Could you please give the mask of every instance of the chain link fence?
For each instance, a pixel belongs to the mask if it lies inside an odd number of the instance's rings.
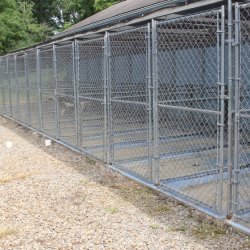
[[[56,65],[55,63],[56,71],[56,97],[57,101],[58,131],[58,138],[63,141],[73,146],[76,146],[77,137],[76,130],[77,126],[76,115],[76,108],[75,85],[75,79],[74,56],[74,44],[71,43],[67,45],[55,46],[55,55]]]
[[[96,39],[89,41],[79,41],[76,48],[77,62],[77,79],[78,87],[77,91],[78,105],[78,109],[79,147],[86,153],[100,160],[105,161],[106,158],[104,148],[105,150],[105,121],[104,90],[104,38],[100,39]]]
[[[249,169],[250,155],[249,147],[250,117],[250,84],[249,80],[250,48],[249,34],[250,12],[249,5],[240,6],[236,4],[234,19],[226,15],[224,8],[199,14],[190,15],[163,21],[156,21],[124,31],[114,32],[108,31],[99,38],[86,40],[76,39],[53,43],[33,49],[0,57],[0,112],[67,146],[103,162],[126,175],[208,213],[221,218],[232,218],[231,222],[248,233],[250,229]]]
[[[218,10],[214,12],[181,18],[175,20],[160,22],[156,25],[157,57],[156,73],[158,80],[158,131],[159,154],[159,181],[163,188],[187,197],[202,206],[210,207],[216,211],[221,208],[222,189],[225,184],[223,180],[223,166],[219,166],[221,161],[218,157],[223,157],[224,151],[224,134],[220,134],[220,125],[224,128],[224,117],[223,124],[219,124],[224,113],[221,109],[221,102],[220,97],[222,86],[218,79],[220,67],[221,36],[218,36],[218,30],[221,25],[221,14]]]
[[[28,108],[29,114],[28,112],[29,120],[29,125],[33,128],[37,130],[40,130],[40,104],[39,99],[40,99],[38,83],[37,66],[37,54],[36,50],[31,50],[26,53],[26,74],[28,86]]]
[[[235,39],[236,43],[235,50],[235,94],[234,98],[235,104],[235,114],[234,121],[235,125],[234,142],[234,152],[233,181],[233,200],[232,198],[233,211],[236,215],[236,219],[248,227],[250,226],[250,192],[249,194],[250,186],[250,73],[249,69],[250,61],[250,25],[249,27],[250,19],[250,5],[245,5],[241,7],[236,6],[235,11],[235,32],[236,30]]]
[[[28,84],[26,76],[26,61],[25,54],[17,54],[16,59],[16,74],[17,90],[18,98],[17,96],[18,103],[18,107],[19,119],[22,123],[26,124],[30,123],[28,121],[28,112],[29,114],[28,105]]]
[[[57,106],[56,94],[55,81],[55,63],[53,53],[53,48],[47,48],[39,51],[39,79],[40,89],[41,115],[41,130],[45,133],[54,138],[58,138],[57,124],[58,120],[57,113],[56,114]]]
[[[110,66],[109,70],[110,78],[110,100],[111,104],[110,115],[111,124],[110,139],[110,162],[125,171],[146,180],[151,181],[150,146],[150,132],[149,128],[152,124],[149,118],[150,114],[150,104],[149,99],[150,81],[146,78],[149,74],[150,66],[148,58],[148,53],[150,49],[150,32],[149,27],[145,26],[131,31],[126,31],[109,35],[109,62]]]

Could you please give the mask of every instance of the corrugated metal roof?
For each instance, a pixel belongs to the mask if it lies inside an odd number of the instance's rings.
[[[128,0],[114,5],[100,12],[95,14],[84,20],[74,25],[67,30],[69,30],[84,26],[89,24],[92,23],[105,19],[121,14],[134,10],[151,5],[157,3],[166,1],[168,0]]]
[[[104,10],[93,15],[74,25],[68,29],[54,36],[54,38],[59,37],[60,37],[65,33],[76,30],[77,29],[88,25],[94,23],[123,14],[139,9],[155,4],[163,2],[173,2],[173,0],[127,0],[120,3],[118,3]],[[181,0],[176,0],[176,2],[180,1]]]

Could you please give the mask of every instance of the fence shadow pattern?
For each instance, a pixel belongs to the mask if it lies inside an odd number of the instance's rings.
[[[233,32],[229,32],[230,20],[226,20],[224,7],[218,10],[162,21],[153,20],[149,24],[121,32],[106,32],[102,38],[86,40],[71,40],[61,43],[59,42],[0,57],[0,108],[2,114],[63,144],[101,161],[126,175],[163,192],[212,215],[228,221],[249,233],[250,227],[250,79],[249,71],[250,59],[250,6],[236,4],[232,28]]]

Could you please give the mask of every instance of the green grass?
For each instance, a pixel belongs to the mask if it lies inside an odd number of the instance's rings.
[[[199,225],[192,229],[192,234],[196,237],[200,239],[205,239],[210,237],[214,237],[216,238],[222,235],[225,235],[226,233],[226,229],[221,226],[220,226],[216,224],[211,224],[207,222],[203,221],[205,222],[200,223]]]
[[[182,226],[174,228],[173,231],[176,231],[183,232],[187,231],[188,227],[186,225],[182,225]]]
[[[87,157],[86,156],[86,160],[85,160],[87,164],[92,165],[92,166],[96,165],[96,161]]]
[[[152,224],[151,226],[150,224],[150,228],[154,230],[160,229],[160,225],[156,224]]]
[[[153,210],[152,212],[154,213],[154,212],[159,215],[163,215],[164,214],[172,211],[172,209],[166,204],[158,204],[160,205],[156,205],[156,206]]]
[[[109,207],[105,208],[105,210],[107,213],[114,214],[119,212],[119,209],[114,207]]]

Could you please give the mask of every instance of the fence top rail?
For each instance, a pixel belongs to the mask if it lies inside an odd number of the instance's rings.
[[[103,37],[90,39],[86,40],[80,40],[76,39],[77,44],[79,45],[90,44],[100,42],[104,42],[104,35]]]
[[[250,7],[250,2],[244,4],[240,4],[236,7],[243,9]]]
[[[55,48],[58,49],[68,48],[72,48],[72,41],[71,43],[65,44],[55,43]]]
[[[32,49],[34,50],[30,50],[26,52],[27,57],[31,57],[36,56],[36,49]]]
[[[162,25],[166,24],[170,24],[182,21],[187,21],[198,18],[205,18],[211,16],[216,15],[221,12],[221,8],[217,8],[217,9],[212,10],[198,13],[186,15],[186,16],[177,17],[167,20],[157,21],[157,24],[161,24]]]
[[[17,59],[20,59],[25,58],[25,53],[17,53],[16,56]]]
[[[109,36],[112,37],[124,34],[134,33],[138,31],[147,31],[148,27],[148,23],[147,25],[145,25],[138,27],[123,31],[113,32],[108,32]]]

